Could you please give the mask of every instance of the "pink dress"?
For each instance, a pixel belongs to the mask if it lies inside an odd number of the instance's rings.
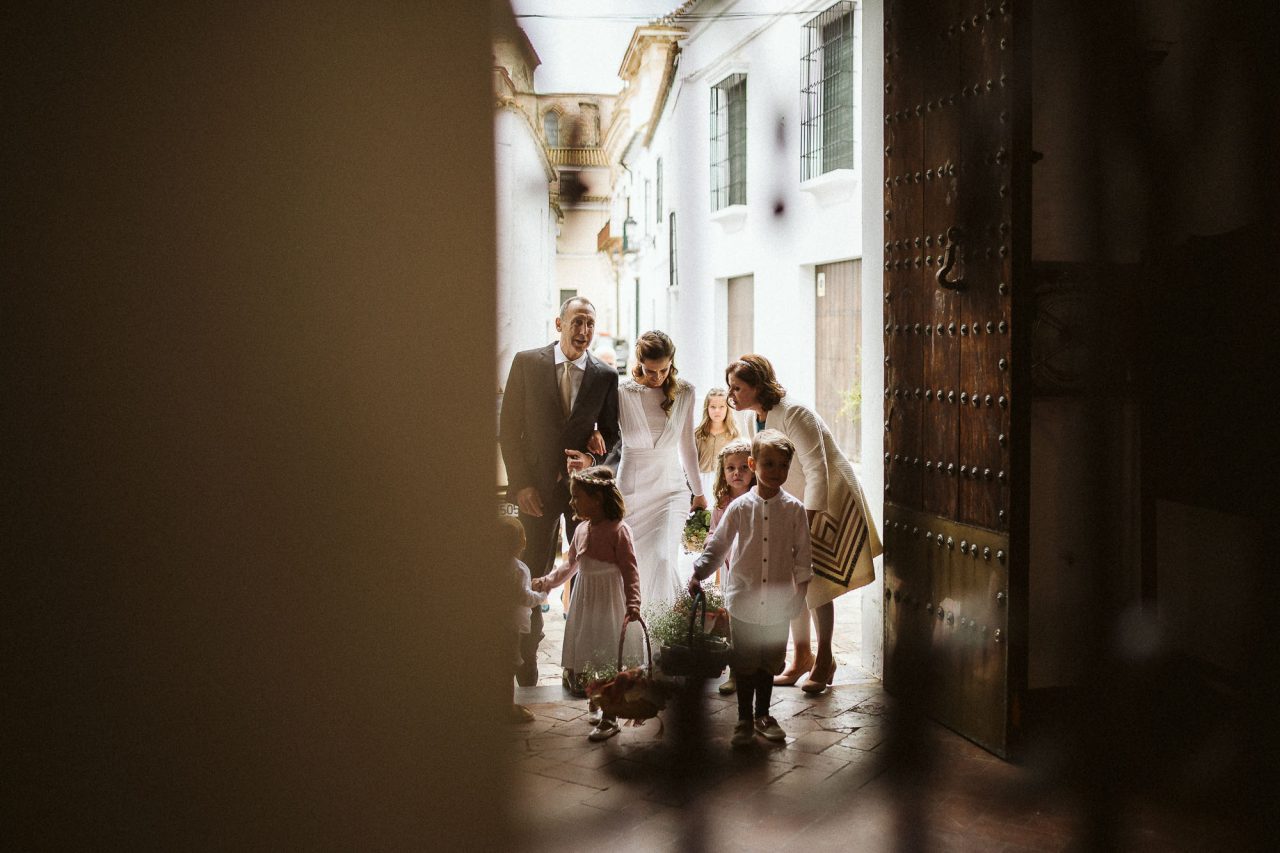
[[[549,587],[556,587],[576,574],[577,580],[573,586],[562,648],[562,666],[576,673],[589,669],[598,669],[616,664],[623,618],[628,607],[640,607],[640,582],[630,528],[625,522],[607,520],[596,522],[581,522],[576,529],[565,561],[546,577]],[[629,630],[623,654],[623,667],[640,664],[643,650],[640,629]]]

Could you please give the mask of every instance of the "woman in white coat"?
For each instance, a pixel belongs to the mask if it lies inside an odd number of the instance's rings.
[[[673,603],[684,588],[678,565],[683,525],[691,508],[706,508],[693,433],[693,417],[697,402],[692,384],[678,378],[674,362],[675,345],[663,331],[648,331],[637,338],[632,376],[619,387],[619,421],[621,436],[621,458],[617,480],[628,509],[627,523],[631,527],[641,584],[641,600],[645,606]]]
[[[730,403],[738,411],[755,413],[748,423],[749,436],[766,427],[783,432],[796,446],[796,457],[783,488],[803,502],[808,514],[813,547],[814,574],[805,599],[817,627],[818,641],[816,657],[811,649],[809,613],[804,614],[790,623],[796,658],[775,680],[775,684],[794,685],[805,672],[810,675],[800,688],[807,693],[821,693],[832,681],[836,667],[832,651],[835,598],[874,580],[873,560],[883,549],[853,468],[836,443],[824,421],[812,409],[787,398],[785,389],[778,381],[771,363],[762,355],[748,354],[731,363],[725,371]]]

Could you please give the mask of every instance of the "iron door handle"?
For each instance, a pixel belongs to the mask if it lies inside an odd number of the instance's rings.
[[[963,241],[964,231],[958,226],[951,226],[946,233],[946,242],[942,265],[938,270],[935,277],[940,288],[956,290],[958,291],[964,289],[965,285],[963,278],[958,278],[954,280],[948,280],[948,276],[953,270],[956,264],[956,255],[959,244]]]

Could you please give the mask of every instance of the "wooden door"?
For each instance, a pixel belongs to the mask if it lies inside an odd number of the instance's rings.
[[[1016,748],[1026,681],[1029,431],[1029,374],[1026,281],[1030,260],[1029,3],[962,0],[889,0],[885,14],[885,484],[885,681],[887,689],[923,703],[934,718],[1002,757]]]
[[[727,363],[742,355],[754,352],[754,276],[748,275],[728,279]]]
[[[831,263],[815,267],[815,328],[816,408],[830,428],[837,444],[853,462],[860,460],[861,410],[860,354],[861,350],[861,259]]]

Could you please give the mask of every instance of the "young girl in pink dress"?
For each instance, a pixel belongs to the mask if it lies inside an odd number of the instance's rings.
[[[714,531],[729,504],[735,499],[747,493],[755,483],[755,477],[748,465],[751,449],[750,443],[746,439],[738,438],[727,443],[717,454],[715,478],[712,490],[714,503],[709,530]],[[721,694],[733,694],[737,687],[731,672],[718,689]],[[718,571],[715,582],[723,588]],[[726,574],[730,570],[727,560],[723,569]]]
[[[565,562],[544,577],[532,581],[535,592],[545,593],[575,576],[563,641],[562,660],[571,684],[578,688],[583,672],[615,665],[624,617],[640,617],[640,582],[630,527],[621,520],[627,511],[611,470],[604,466],[594,466],[570,475],[571,506],[581,523],[575,530]],[[619,728],[613,715],[602,714],[588,737],[595,742],[617,735]],[[623,655],[623,667],[640,662],[640,638],[637,632],[629,632]]]

